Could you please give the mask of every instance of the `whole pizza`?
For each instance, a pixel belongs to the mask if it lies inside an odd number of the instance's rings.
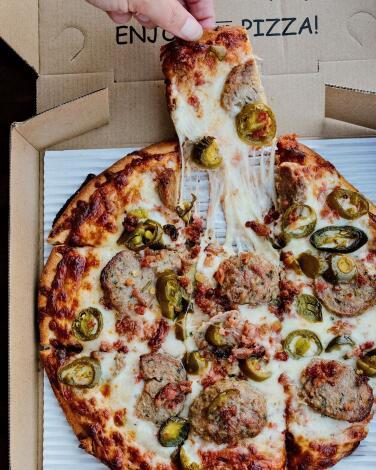
[[[224,27],[206,32],[198,42],[173,41],[162,48],[162,65],[167,85],[167,101],[179,141],[160,143],[128,155],[98,176],[89,177],[57,215],[48,239],[54,247],[41,275],[39,298],[41,358],[55,394],[82,447],[113,469],[183,470],[318,470],[330,467],[352,452],[365,437],[372,414],[376,369],[376,207],[345,180],[330,163],[290,135],[276,139],[276,119],[266,99],[254,55],[244,28]],[[183,188],[194,173],[205,175],[209,189],[209,201],[200,200],[199,181],[192,185],[190,198],[183,197]]]

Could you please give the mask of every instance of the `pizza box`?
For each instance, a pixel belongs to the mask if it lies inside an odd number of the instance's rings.
[[[166,109],[163,83],[158,58],[160,45],[172,39],[169,34],[159,29],[148,31],[135,24],[115,26],[105,14],[82,1],[68,0],[25,0],[21,2],[4,2],[0,3],[1,37],[38,72],[37,93],[38,115],[24,123],[15,123],[11,130],[9,308],[10,459],[13,469],[42,469],[42,416],[43,410],[42,375],[38,361],[37,334],[35,318],[36,288],[43,257],[43,154],[45,149],[68,149],[132,147],[173,137],[173,128]],[[243,24],[248,30],[257,55],[266,59],[261,63],[265,85],[271,105],[276,112],[279,124],[279,133],[296,132],[302,136],[315,138],[336,137],[362,137],[376,135],[376,4],[374,0],[288,0],[261,1],[257,0],[216,0],[218,24]]]

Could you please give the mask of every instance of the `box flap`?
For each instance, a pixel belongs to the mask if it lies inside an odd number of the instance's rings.
[[[5,0],[0,2],[0,37],[7,42],[10,47],[19,55],[32,67],[39,73],[39,42],[38,33],[39,29],[38,20],[38,0],[9,1]]]
[[[41,267],[42,249],[41,241],[43,222],[40,210],[43,196],[43,163],[39,152],[46,147],[76,136],[107,123],[109,118],[108,90],[104,89],[52,109],[27,121],[13,125],[11,131],[10,182],[9,275],[9,391],[10,453],[11,469],[17,470],[41,467],[42,454],[41,449],[42,379],[42,373],[39,367],[36,314],[38,275]]]
[[[37,468],[39,446],[37,441],[42,437],[38,432],[38,401],[39,391],[35,381],[38,374],[38,352],[36,346],[36,332],[35,315],[37,276],[40,258],[39,229],[39,152],[13,127],[11,134],[11,153],[18,158],[11,158],[10,173],[9,285],[9,389],[10,457],[12,469]]]
[[[369,128],[376,130],[376,92],[368,92],[349,88],[334,86],[326,86],[326,116],[330,118]]]
[[[20,134],[37,149],[41,150],[63,141],[85,133],[90,130],[100,127],[109,122],[109,104],[108,89],[106,88],[65,104],[46,111],[25,122],[14,124],[19,134]]]

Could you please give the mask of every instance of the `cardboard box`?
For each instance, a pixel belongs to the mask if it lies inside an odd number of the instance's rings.
[[[0,34],[38,73],[37,104],[39,115],[23,123],[14,124],[11,131],[9,309],[10,381],[10,454],[12,469],[41,469],[42,415],[41,372],[39,367],[35,313],[37,283],[42,257],[42,239],[43,150],[47,148],[100,148],[132,146],[169,138],[175,134],[165,106],[164,86],[159,65],[159,46],[172,37],[159,29],[148,31],[134,23],[122,26],[115,26],[105,14],[82,1],[72,0],[25,0],[21,2],[0,2]],[[219,24],[243,24],[248,30],[257,55],[264,58],[262,66],[266,90],[279,122],[279,133],[292,132],[311,137],[342,137],[376,135],[376,4],[374,0],[217,0],[216,4]]]

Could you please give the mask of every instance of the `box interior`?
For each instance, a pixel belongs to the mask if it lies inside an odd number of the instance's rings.
[[[41,383],[36,344],[35,313],[37,279],[42,258],[41,243],[42,160],[40,156],[44,149],[128,147],[171,138],[175,134],[165,106],[164,87],[159,64],[159,47],[172,37],[159,29],[147,31],[135,23],[115,26],[105,14],[83,1],[69,0],[25,0],[21,2],[0,2],[1,37],[28,63],[38,72],[37,105],[39,115],[23,123],[15,123],[11,131],[9,281],[10,441],[10,456],[13,469],[41,468]],[[296,132],[302,136],[319,137],[342,137],[376,135],[376,4],[374,0],[306,0],[275,0],[268,2],[253,0],[216,0],[216,6],[219,24],[243,24],[248,30],[256,54],[264,59],[262,65],[265,87],[279,122],[279,133]]]

